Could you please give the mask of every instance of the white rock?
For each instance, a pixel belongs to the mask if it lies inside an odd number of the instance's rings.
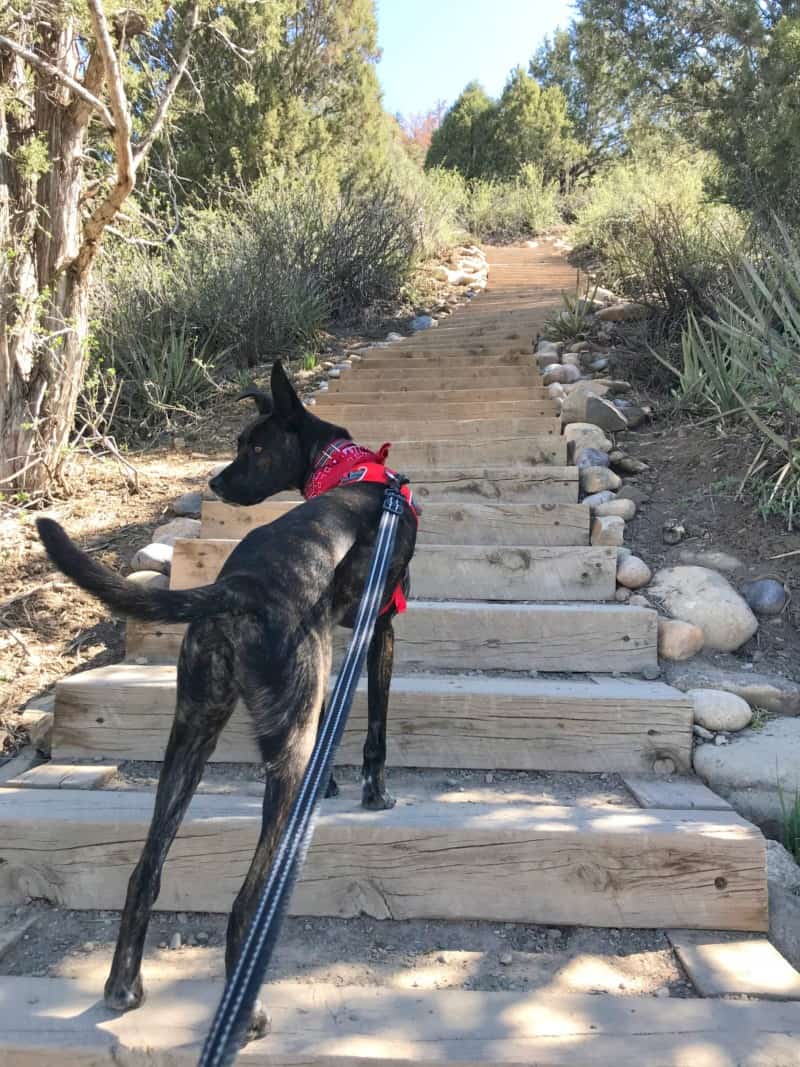
[[[404,340],[403,335],[396,332],[391,332],[387,334],[385,340],[388,342],[396,342]]]
[[[172,503],[171,508],[175,515],[182,517],[188,517],[197,518],[200,516],[203,496],[201,491],[186,492],[179,497]]]
[[[722,669],[701,660],[694,664],[672,670],[668,679],[670,684],[683,691],[693,688],[712,688],[733,693],[747,701],[751,706],[761,708],[779,715],[795,716],[800,715],[800,686],[779,674],[771,674],[728,668]]]
[[[736,732],[748,726],[752,720],[752,710],[747,702],[734,694],[720,690],[706,689],[690,689],[686,695],[691,699],[694,710],[694,721],[709,730],[716,731]]]
[[[544,354],[551,354],[557,360],[562,347],[558,343],[542,339],[538,342],[537,349],[537,353]]]
[[[600,507],[614,499],[614,494],[609,490],[605,490],[585,496],[582,502],[590,507],[593,514],[596,513],[598,507]]]
[[[614,491],[620,488],[622,484],[621,479],[608,468],[600,466],[579,467],[579,480],[581,491],[588,495],[604,491]]]
[[[139,550],[131,561],[131,567],[133,571],[150,571],[168,575],[170,573],[173,550],[173,546],[163,543],[152,543]]]
[[[652,573],[649,567],[638,556],[630,555],[617,562],[617,583],[629,589],[634,590],[645,586],[651,579]]]
[[[553,382],[547,386],[547,390],[549,398],[554,399],[562,399],[566,395],[562,384],[558,382]]]
[[[637,593],[633,593],[628,602],[632,606],[647,608],[651,608],[652,606],[648,599],[643,595]]]
[[[595,517],[592,522],[591,531],[591,545],[596,546],[620,546],[623,541],[625,524],[623,520],[615,515],[607,517]]]
[[[546,367],[542,379],[542,384],[547,386],[553,383],[566,384],[572,383],[578,381],[580,377],[580,369],[574,366],[559,363],[557,364],[551,364]]]
[[[618,303],[604,308],[597,312],[597,320],[603,322],[612,322],[629,321],[648,317],[651,310],[644,305],[633,303]]]
[[[603,516],[616,515],[628,521],[634,518],[636,513],[636,505],[632,500],[626,499],[616,499],[600,505],[594,509],[596,515]]]
[[[198,538],[200,534],[201,524],[200,520],[189,518],[179,518],[157,527],[153,535],[153,542],[169,545],[173,545],[177,539]]]
[[[680,550],[678,558],[683,564],[701,566],[727,573],[731,573],[744,567],[742,561],[734,556],[721,550],[692,548],[687,546]]]
[[[563,436],[568,445],[572,444],[576,454],[581,448],[588,447],[595,448],[601,451],[608,452],[611,447],[611,442],[600,428],[587,423],[575,422],[565,427]]]
[[[723,651],[732,651],[740,647],[756,632],[758,625],[757,619],[744,600],[721,574],[706,568],[693,566],[677,566],[657,571],[650,590],[651,594],[661,600],[665,608],[674,618],[693,623],[703,631],[705,647]]]
[[[150,570],[140,570],[132,572],[127,579],[145,588],[160,589],[164,589],[169,588],[169,578],[166,573]]]
[[[691,658],[702,650],[704,641],[703,631],[697,626],[692,623],[669,619],[659,618],[658,623],[658,655],[663,659],[680,662]]]
[[[631,594],[630,590],[621,586],[615,590],[615,601],[619,603],[626,603],[630,600]]]
[[[562,356],[562,364],[572,366],[576,368],[580,368],[581,362],[581,356],[577,353],[572,352],[566,353]]]

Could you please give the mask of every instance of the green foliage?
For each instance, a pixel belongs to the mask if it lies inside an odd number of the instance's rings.
[[[578,142],[574,139],[563,93],[558,86],[543,87],[520,68],[512,72],[499,100],[494,103],[475,81],[467,86],[434,133],[426,159],[426,167],[438,166],[459,171],[466,179],[500,180],[515,180],[525,166],[534,165],[541,173],[547,183],[558,177],[583,153]]]
[[[779,783],[778,790],[782,816],[782,831],[783,845],[794,857],[796,861],[800,864],[800,790],[796,791],[793,798],[788,801]]]
[[[511,240],[542,233],[560,222],[559,196],[556,184],[545,180],[540,170],[531,164],[522,167],[517,177],[507,181],[489,180],[475,180],[464,184],[461,202],[461,216],[465,229],[479,239]]]
[[[547,340],[570,342],[589,335],[592,327],[592,318],[591,309],[594,293],[591,286],[585,286],[582,292],[578,279],[574,296],[564,292],[562,296],[563,308],[547,318],[543,326],[542,333]]]
[[[43,134],[39,133],[30,137],[21,144],[12,155],[21,178],[26,181],[36,179],[47,172],[51,167],[47,142]]]
[[[725,415],[742,410],[739,397],[748,386],[746,369],[732,358],[729,348],[716,332],[710,331],[700,324],[693,313],[689,312],[686,325],[681,335],[681,365],[676,366],[660,353],[651,348],[652,353],[660,363],[671,371],[677,380],[675,394],[684,405],[706,411],[710,410]]]

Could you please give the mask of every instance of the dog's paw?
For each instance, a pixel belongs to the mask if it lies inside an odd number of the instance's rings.
[[[110,977],[106,983],[104,991],[104,1002],[107,1008],[116,1012],[126,1012],[138,1008],[144,1000],[144,990],[141,975],[137,975],[132,984],[127,985]]]
[[[250,1022],[247,1029],[244,1040],[245,1043],[260,1039],[271,1032],[271,1017],[262,1005],[261,1001],[257,1001],[254,1007]]]
[[[339,796],[340,792],[338,785],[333,775],[331,775],[325,794],[324,793],[325,798],[331,798]]]
[[[389,810],[395,806],[396,800],[385,790],[378,790],[370,783],[365,783],[362,788],[362,795],[361,806],[367,810],[376,811]]]

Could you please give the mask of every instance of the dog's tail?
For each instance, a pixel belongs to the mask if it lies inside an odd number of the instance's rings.
[[[120,614],[151,621],[187,622],[197,618],[256,608],[257,602],[246,586],[233,581],[221,582],[184,591],[144,588],[120,576],[109,568],[93,559],[77,546],[58,523],[51,519],[39,518],[36,523],[39,535],[52,562],[76,584]]]

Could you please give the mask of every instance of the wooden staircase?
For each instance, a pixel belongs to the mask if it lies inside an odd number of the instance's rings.
[[[296,915],[532,923],[624,928],[672,927],[764,931],[768,923],[764,841],[759,831],[730,810],[604,804],[600,800],[556,803],[487,786],[469,794],[432,787],[424,768],[629,774],[690,773],[692,712],[684,694],[641,676],[657,669],[655,611],[615,604],[616,549],[590,544],[588,507],[578,502],[578,482],[533,358],[532,339],[573,275],[557,257],[528,249],[494,250],[489,289],[467,308],[420,336],[368,351],[317,396],[315,410],[373,446],[392,439],[391,463],[408,473],[424,506],[408,612],[398,623],[389,730],[389,770],[407,767],[412,776],[392,812],[360,811],[352,788],[325,804],[290,910]],[[666,1067],[786,1067],[797,1062],[798,1005],[651,998],[333,987],[313,982],[272,984],[265,994],[274,1015],[274,1035],[243,1050],[242,1064],[296,1065],[600,1065]],[[0,906],[39,897],[74,909],[119,908],[148,825],[153,793],[135,789],[97,791],[0,788]],[[113,1018],[99,1004],[100,988],[58,978],[0,978],[0,1062],[19,1065],[192,1064],[221,987],[207,982],[154,983],[144,1009]],[[65,678],[57,687],[53,761],[158,761],[162,756],[174,704],[176,657],[184,627],[138,623],[128,625],[127,662]],[[197,795],[166,864],[158,908],[177,912],[227,910],[249,864],[260,821],[260,798],[251,792]],[[170,585],[181,589],[212,581],[239,537],[301,503],[289,495],[246,510],[206,501],[200,540],[176,543]],[[259,761],[244,712],[237,708],[213,759],[251,765]],[[344,766],[359,764],[366,717],[362,685],[338,757]],[[533,287],[545,263],[549,284]]]

